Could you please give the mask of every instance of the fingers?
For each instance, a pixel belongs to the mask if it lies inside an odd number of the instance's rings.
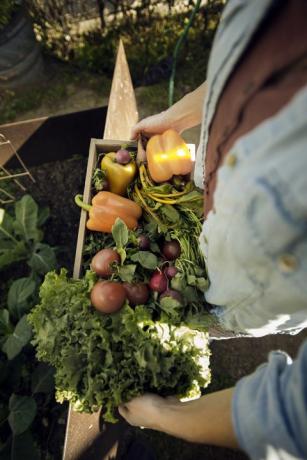
[[[150,135],[162,133],[170,127],[167,121],[165,116],[165,112],[161,112],[161,113],[147,117],[142,120],[132,127],[131,134],[131,139],[136,139],[138,135],[142,132],[147,135],[151,136]]]

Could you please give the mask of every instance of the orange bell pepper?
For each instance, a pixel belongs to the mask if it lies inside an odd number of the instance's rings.
[[[112,232],[112,227],[118,217],[122,219],[129,229],[133,229],[137,226],[138,220],[142,213],[142,209],[138,204],[131,200],[107,191],[102,191],[95,195],[92,200],[92,205],[88,205],[82,201],[82,195],[76,195],[75,200],[76,204],[89,212],[89,218],[86,224],[86,226],[89,230],[110,233]]]
[[[174,129],[169,129],[161,135],[156,135],[150,138],[147,144],[146,151],[149,172],[153,180],[158,183],[168,181],[174,175],[184,175],[188,174],[192,171],[193,165],[191,154],[186,144],[179,134]]]

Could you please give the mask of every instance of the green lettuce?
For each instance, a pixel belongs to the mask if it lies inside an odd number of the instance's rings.
[[[175,326],[167,321],[167,316],[159,321],[153,319],[153,312],[144,306],[139,306],[132,310],[127,303],[118,313],[111,315],[104,315],[95,310],[91,305],[89,293],[96,280],[95,275],[89,271],[83,279],[77,280],[68,278],[66,269],[62,269],[60,273],[52,272],[47,274],[40,291],[40,304],[34,308],[28,318],[34,330],[34,339],[33,343],[36,347],[38,359],[47,362],[55,367],[56,397],[59,402],[66,400],[71,402],[75,410],[83,412],[93,412],[102,407],[105,421],[116,422],[115,409],[119,404],[145,392],[153,392],[164,396],[176,394],[182,397],[195,397],[199,395],[201,387],[208,386],[210,379],[208,337],[206,333],[191,329],[183,324]]]

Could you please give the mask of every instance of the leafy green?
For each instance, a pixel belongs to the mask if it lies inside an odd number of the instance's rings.
[[[47,394],[53,391],[54,387],[54,369],[48,365],[44,363],[39,363],[32,375],[31,380],[31,389],[33,394],[40,393],[45,393]]]
[[[6,309],[1,309],[0,312],[0,345],[3,343],[7,336],[8,335],[13,331],[13,327],[11,324],[8,310]]]
[[[32,330],[26,315],[37,301],[38,291],[42,275],[56,266],[55,249],[42,242],[43,234],[41,227],[49,217],[49,209],[45,207],[40,208],[30,195],[25,195],[13,205],[9,205],[4,209],[0,209],[0,270],[10,268],[1,278],[0,285],[0,437],[0,459],[17,460],[24,458],[37,460],[41,457],[31,432],[35,417],[35,430],[39,427],[41,420],[49,417],[48,413],[54,404],[51,396],[54,391],[54,370],[46,364],[42,363],[37,364],[34,354],[34,349],[30,342],[32,335]],[[24,275],[20,279],[8,278],[16,272],[17,276]],[[18,263],[16,271],[11,269],[11,265]]]
[[[0,220],[0,270],[5,268],[14,263],[22,261],[27,261],[29,266],[32,268],[34,274],[43,275],[48,271],[54,269],[56,265],[55,249],[41,242],[43,235],[41,227],[49,216],[49,209],[45,207],[40,210],[37,204],[30,195],[24,195],[20,200],[16,202],[14,207],[15,215],[11,216],[6,210],[1,209]]]
[[[133,281],[135,272],[137,266],[133,264],[126,264],[128,265],[119,266],[118,269],[118,274],[121,280],[125,282],[129,282],[129,283]]]
[[[47,274],[40,290],[40,303],[28,316],[34,330],[34,341],[39,359],[49,363],[55,367],[56,371],[55,377],[58,401],[70,400],[75,410],[89,412],[104,408],[104,418],[108,421],[115,422],[114,411],[119,404],[147,391],[155,392],[164,395],[177,394],[183,396],[200,394],[200,387],[206,386],[210,381],[208,335],[183,325],[174,326],[166,317],[163,321],[154,320],[154,311],[144,306],[137,306],[134,310],[126,304],[118,313],[111,315],[102,315],[91,306],[89,293],[96,279],[92,272],[87,272],[84,278],[79,280],[68,279],[66,270],[62,269],[59,275],[53,272]]]
[[[25,345],[30,341],[32,334],[32,330],[27,320],[27,315],[24,315],[19,321],[16,326],[14,331],[10,334],[8,336],[2,347],[2,351],[6,354],[9,360],[11,360],[17,356]]]
[[[46,244],[42,243],[38,243],[34,246],[34,250],[32,255],[27,264],[31,267],[33,271],[41,275],[45,274],[49,271],[54,269],[56,266],[56,258],[55,253],[55,249]]]
[[[127,227],[125,223],[119,218],[117,218],[112,228],[112,234],[116,245],[117,251],[120,255],[122,264],[123,264],[126,258],[126,254],[125,247],[128,242],[129,238],[129,232]]]
[[[28,429],[32,422],[36,414],[37,408],[35,400],[31,397],[27,396],[21,396],[12,394],[9,401],[9,409],[10,411],[8,419],[10,426],[14,435],[19,435]]]
[[[33,295],[36,288],[35,281],[28,277],[24,277],[26,278],[21,278],[14,281],[11,286],[8,293],[8,298],[7,302],[8,308],[11,314],[15,317],[20,318],[24,313],[28,313],[29,307],[28,299]]]
[[[158,258],[152,253],[148,251],[138,251],[129,258],[134,262],[138,262],[143,268],[154,270],[158,265]]]
[[[39,241],[40,237],[38,230],[38,206],[30,195],[24,195],[20,200],[16,202],[15,207],[15,216],[16,218],[14,224],[13,224],[16,235],[23,237],[26,241],[30,240]]]

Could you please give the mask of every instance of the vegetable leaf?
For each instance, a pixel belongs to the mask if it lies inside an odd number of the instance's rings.
[[[38,213],[37,226],[40,227],[46,222],[50,215],[50,212],[49,207],[45,206],[38,209]]]
[[[148,251],[138,251],[137,253],[133,254],[130,258],[133,262],[137,262],[143,267],[147,269],[154,269],[156,268],[158,264],[158,260],[156,256],[152,253]]]
[[[54,387],[54,374],[55,372],[53,368],[48,365],[44,363],[39,363],[32,375],[31,384],[31,389],[33,394],[40,393],[49,393],[53,391]]]
[[[160,208],[162,214],[172,223],[178,223],[180,220],[180,215],[178,211],[176,210],[174,206],[169,205],[165,205]]]
[[[10,322],[8,310],[4,309],[1,309],[0,312],[0,344],[7,335],[11,333],[13,328]]]
[[[29,305],[26,304],[30,296],[32,296],[35,290],[36,286],[34,281],[30,278],[20,278],[13,282],[9,290],[8,295],[8,307],[10,312],[16,317],[20,317],[29,309]]]
[[[46,274],[48,271],[53,270],[56,266],[56,262],[55,249],[50,246],[46,244],[42,243],[37,243],[34,248],[34,251],[28,263],[28,264],[32,269],[35,272],[42,275]]]
[[[9,240],[5,241],[6,240],[0,240],[0,270],[5,268],[13,263],[23,260],[27,258],[28,251],[24,241],[17,241],[16,243]]]
[[[112,228],[112,233],[117,249],[124,248],[128,242],[128,238],[129,234],[128,229],[125,223],[119,218],[117,218]]]
[[[172,298],[173,297],[163,297],[160,301],[160,307],[174,323],[180,322],[181,317],[180,312],[181,308],[182,310],[182,305],[177,300]]]
[[[100,407],[104,408],[103,416],[106,421],[115,422],[114,411],[119,404],[145,392],[154,392],[164,396],[175,394],[188,396],[200,394],[200,387],[208,384],[210,380],[208,338],[207,334],[189,329],[185,326],[175,326],[166,313],[163,322],[152,318],[157,313],[146,306],[138,306],[133,309],[127,304],[116,314],[102,315],[92,308],[90,300],[91,272],[87,273],[83,279],[77,280],[67,278],[67,271],[62,269],[59,275],[54,272],[48,273],[40,291],[40,304],[31,311],[29,318],[34,330],[34,344],[36,345],[38,358],[53,365],[56,370],[56,397],[59,402],[69,400],[76,411],[94,412]]]
[[[19,321],[16,326],[14,332],[10,334],[5,342],[2,347],[2,351],[6,354],[9,360],[11,360],[17,356],[25,345],[30,341],[32,334],[32,330],[30,325],[27,320],[27,316],[25,314]]]
[[[132,264],[127,264],[129,265],[125,265],[118,267],[118,273],[121,280],[125,282],[129,282],[129,283],[133,281],[134,276],[136,268],[136,265]]]
[[[24,195],[20,200],[16,202],[15,206],[15,210],[16,220],[14,221],[14,225],[15,233],[23,238],[27,241],[32,240],[39,241],[39,233],[37,228],[38,224],[38,206],[30,195]]]
[[[36,402],[32,397],[26,396],[21,396],[14,394],[12,394],[9,401],[9,407],[10,413],[8,418],[9,424],[12,430],[14,435],[18,435],[26,431],[33,421],[35,417],[37,410]]]
[[[117,218],[112,228],[112,235],[114,239],[116,245],[117,251],[119,254],[121,258],[121,263],[123,264],[126,258],[126,254],[125,247],[127,245],[129,237],[129,232],[127,227],[125,223],[119,218]]]

